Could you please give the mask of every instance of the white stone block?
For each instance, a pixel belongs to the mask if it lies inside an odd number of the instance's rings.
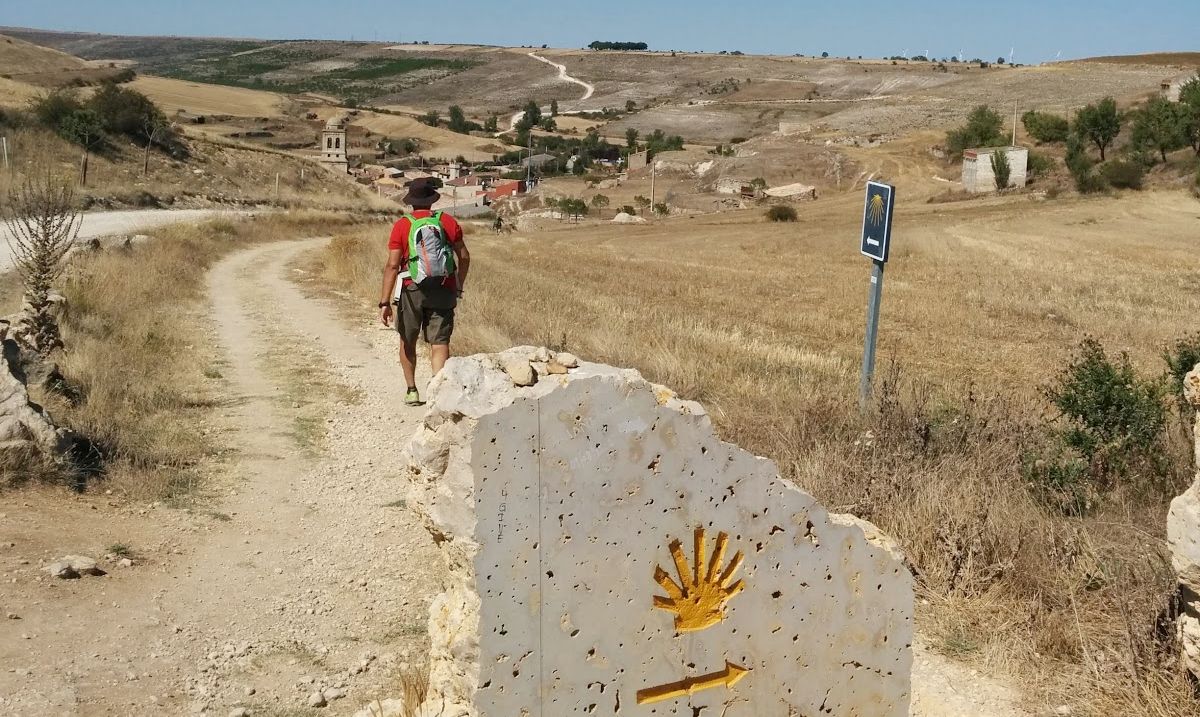
[[[755,716],[820,715],[902,716],[908,712],[911,663],[912,578],[894,546],[871,525],[847,516],[830,516],[813,498],[779,478],[774,464],[717,439],[702,408],[642,379],[638,373],[583,362],[567,374],[543,376],[534,386],[516,387],[502,367],[516,358],[539,359],[534,349],[518,348],[499,355],[452,359],[430,387],[430,409],[408,456],[413,483],[410,504],[421,511],[442,549],[448,571],[444,593],[431,605],[431,686],[422,715],[545,716],[578,714]]]

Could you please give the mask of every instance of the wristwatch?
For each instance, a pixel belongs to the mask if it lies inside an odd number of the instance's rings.
[[[390,306],[390,302],[380,302],[377,307],[381,309]]]

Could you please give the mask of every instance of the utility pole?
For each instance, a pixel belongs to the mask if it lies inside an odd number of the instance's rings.
[[[1017,125],[1018,119],[1019,105],[1014,101],[1014,117],[1013,121],[1012,144],[1013,148],[1017,146]]]
[[[0,145],[3,149],[3,155],[4,167],[6,171],[11,171],[8,152],[8,143],[6,135],[5,137],[0,137]]]
[[[530,190],[532,175],[532,152],[533,140],[532,127],[528,131],[528,147],[527,166],[526,191]]]
[[[278,202],[280,194],[280,177],[279,173],[276,173],[275,178],[275,197]]]
[[[656,168],[655,163],[651,160],[652,177],[650,202],[651,200],[651,210],[653,213],[653,209],[655,202],[656,178]]]

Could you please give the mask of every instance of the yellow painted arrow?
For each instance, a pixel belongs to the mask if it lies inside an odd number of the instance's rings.
[[[648,688],[637,691],[636,700],[639,705],[659,702],[692,695],[702,691],[723,686],[731,688],[750,671],[746,668],[739,666],[727,661],[725,669],[718,672],[682,680],[655,687]]]

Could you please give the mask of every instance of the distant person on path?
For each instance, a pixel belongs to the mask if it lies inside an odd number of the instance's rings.
[[[431,210],[440,197],[434,179],[419,178],[410,182],[404,202],[413,209],[396,222],[390,235],[388,260],[383,273],[383,283],[379,306],[381,323],[391,327],[393,318],[402,343],[400,361],[407,384],[405,403],[411,406],[422,404],[415,379],[418,335],[423,335],[430,348],[432,372],[436,376],[449,357],[456,305],[462,294],[471,259],[459,223],[448,214]]]

